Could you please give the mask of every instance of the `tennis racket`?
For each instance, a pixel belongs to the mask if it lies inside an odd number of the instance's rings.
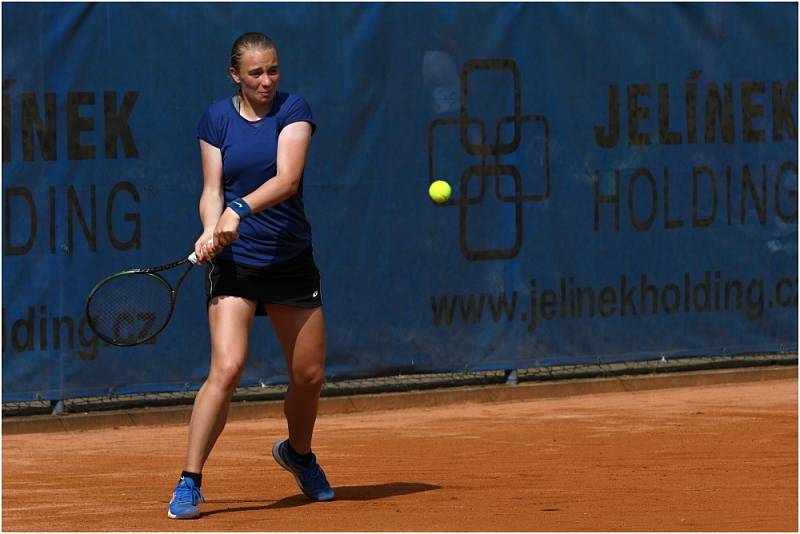
[[[99,282],[91,291],[85,303],[85,313],[89,326],[101,339],[113,345],[122,347],[138,345],[150,341],[166,327],[173,314],[177,295],[182,283],[197,261],[196,255],[193,251],[188,257],[172,263],[155,267],[125,270],[107,277]],[[187,265],[173,287],[160,273]]]

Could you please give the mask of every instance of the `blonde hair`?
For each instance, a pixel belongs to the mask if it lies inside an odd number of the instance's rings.
[[[239,71],[241,56],[246,50],[256,48],[267,49],[274,49],[277,55],[278,49],[274,42],[267,36],[262,33],[256,32],[248,32],[238,37],[234,43],[231,52],[231,67]]]

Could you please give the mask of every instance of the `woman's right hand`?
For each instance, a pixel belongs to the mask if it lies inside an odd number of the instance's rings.
[[[197,259],[197,265],[202,265],[207,261],[213,258],[216,253],[218,252],[214,246],[213,234],[215,233],[213,228],[206,231],[196,240],[194,247],[194,252]]]

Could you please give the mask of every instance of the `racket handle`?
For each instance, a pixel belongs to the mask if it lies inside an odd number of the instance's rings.
[[[197,262],[197,257],[195,252],[192,252],[187,258],[192,264],[196,264]],[[207,241],[207,245],[209,245],[209,246],[213,244],[213,239],[211,239]]]

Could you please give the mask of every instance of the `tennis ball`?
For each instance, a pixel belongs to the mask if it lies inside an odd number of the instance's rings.
[[[429,188],[429,196],[435,203],[440,204],[446,202],[449,198],[451,194],[451,188],[449,184],[445,181],[441,180],[437,180],[432,183]]]

